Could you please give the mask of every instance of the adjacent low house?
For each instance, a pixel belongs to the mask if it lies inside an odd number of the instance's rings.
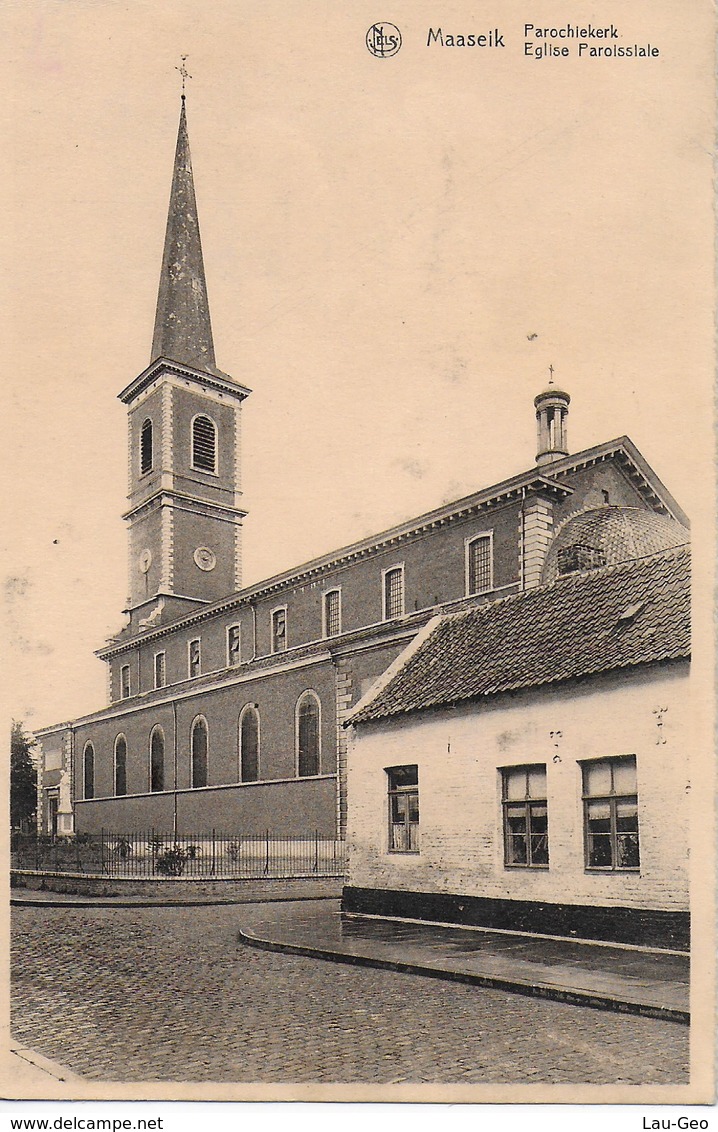
[[[683,949],[689,944],[688,807],[691,749],[689,548],[683,546],[645,554],[652,543],[643,512],[576,515],[557,536],[545,563],[546,585],[433,619],[354,709],[348,760],[348,881],[342,902],[345,911]]]

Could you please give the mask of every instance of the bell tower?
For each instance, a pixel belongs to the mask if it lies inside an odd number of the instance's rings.
[[[241,507],[240,459],[241,455],[240,421],[241,405],[250,392],[216,367],[187,128],[185,97],[183,92],[162,263],[150,365],[118,395],[128,409],[128,497],[129,587],[128,608],[131,630],[146,628],[181,615],[193,607],[212,602],[241,588],[241,525],[246,513]]]

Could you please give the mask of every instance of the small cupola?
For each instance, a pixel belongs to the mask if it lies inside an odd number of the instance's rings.
[[[568,454],[567,433],[567,422],[570,400],[570,396],[553,383],[553,366],[550,366],[550,379],[547,387],[535,397],[534,404],[536,409],[537,431],[537,447],[536,464],[545,465],[560,459]]]

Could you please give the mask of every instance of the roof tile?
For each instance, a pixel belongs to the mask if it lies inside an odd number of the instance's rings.
[[[683,547],[590,572],[569,575],[551,584],[445,616],[422,645],[388,683],[352,717],[351,723],[361,723],[520,689],[553,683],[612,670],[690,656],[690,548]],[[622,617],[629,607],[638,607],[632,617]]]

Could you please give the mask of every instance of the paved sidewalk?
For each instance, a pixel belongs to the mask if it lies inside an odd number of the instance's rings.
[[[268,910],[265,919],[241,930],[240,939],[250,946],[358,965],[379,967],[507,990],[512,992],[603,1009],[667,1019],[685,1024],[689,1022],[689,957],[681,953],[549,938],[342,914],[337,900],[316,900],[309,904],[277,905]]]

